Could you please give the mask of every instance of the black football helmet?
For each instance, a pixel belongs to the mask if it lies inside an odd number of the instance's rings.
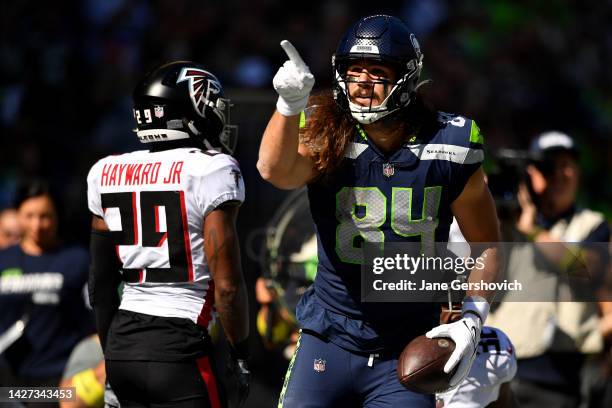
[[[191,138],[201,141],[207,149],[215,149],[232,155],[237,141],[236,127],[229,125],[230,100],[225,98],[221,83],[214,75],[199,64],[188,61],[177,61],[160,66],[148,74],[136,87],[133,94],[134,114],[137,124],[136,133],[141,143],[154,143]]]
[[[361,19],[348,29],[340,42],[332,58],[333,76],[334,74],[333,91],[334,99],[342,109],[349,111],[358,122],[366,124],[372,123],[409,105],[417,86],[422,67],[423,55],[416,37],[401,20],[395,17],[386,15],[373,15]],[[396,80],[391,90],[383,102],[378,106],[361,106],[351,101],[348,92],[348,84],[352,79],[347,76],[347,69],[351,63],[364,59],[384,63],[394,68],[396,73]]]

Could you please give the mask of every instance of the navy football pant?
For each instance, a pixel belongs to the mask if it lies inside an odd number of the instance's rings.
[[[397,357],[372,358],[366,355],[352,353],[311,332],[303,331],[288,369],[280,396],[278,408],[364,407],[369,408],[398,407],[433,408],[435,404],[433,395],[423,395],[406,390],[399,382],[396,375]]]

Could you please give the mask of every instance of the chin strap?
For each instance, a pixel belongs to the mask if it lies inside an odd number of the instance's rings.
[[[187,124],[187,125],[189,129],[193,134],[197,136],[201,134],[201,133],[195,126],[193,121],[189,121]]]
[[[418,91],[422,86],[428,85],[433,83],[433,80],[429,79],[421,81],[415,86],[414,92]]]

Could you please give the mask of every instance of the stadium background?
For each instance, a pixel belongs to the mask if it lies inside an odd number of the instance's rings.
[[[88,245],[89,217],[86,206],[85,179],[89,167],[104,155],[142,148],[131,130],[135,126],[131,109],[131,89],[146,70],[167,60],[184,59],[199,61],[219,76],[234,104],[231,120],[240,127],[237,153],[247,186],[247,198],[238,223],[243,242],[250,232],[262,227],[287,194],[262,181],[255,167],[260,138],[276,99],[270,80],[285,57],[278,43],[283,39],[291,40],[315,74],[317,90],[327,88],[331,82],[330,57],[343,31],[359,16],[376,13],[394,14],[404,19],[417,35],[425,54],[423,79],[434,79],[426,94],[438,109],[471,117],[479,123],[489,149],[526,147],[530,139],[542,130],[559,129],[573,135],[580,145],[583,177],[579,202],[612,217],[612,69],[612,3],[608,1],[518,0],[459,1],[440,0],[377,1],[374,7],[347,1],[284,2],[276,0],[226,1],[220,2],[189,0],[67,0],[56,2],[17,1],[3,2],[0,22],[0,208],[10,205],[16,182],[25,177],[45,176],[60,190],[64,198],[62,233],[65,240]],[[250,406],[274,400],[285,365],[275,354],[257,351],[252,365],[256,379]],[[259,273],[259,265],[245,256],[244,264],[250,288]],[[262,348],[254,334],[253,347]]]

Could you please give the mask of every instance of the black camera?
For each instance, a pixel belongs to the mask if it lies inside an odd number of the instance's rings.
[[[534,164],[538,161],[528,150],[511,149],[503,148],[492,152],[491,156],[493,160],[493,167],[487,174],[487,183],[496,204],[499,219],[503,221],[506,220],[513,220],[520,212],[520,207],[518,199],[518,193],[519,185],[524,182],[533,198],[532,189],[530,179],[526,171],[528,164]]]

